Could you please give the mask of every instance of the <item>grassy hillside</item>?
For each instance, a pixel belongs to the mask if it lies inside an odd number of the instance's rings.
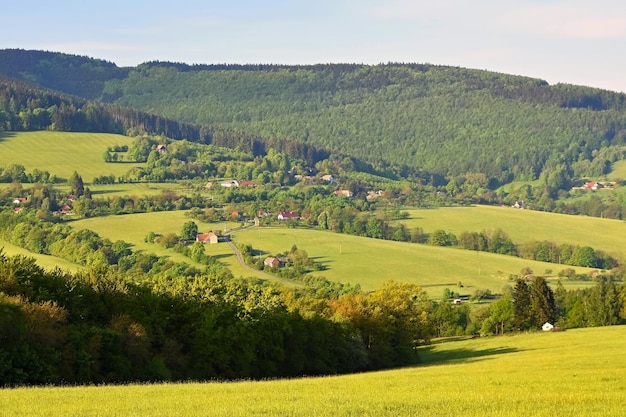
[[[60,258],[53,256],[33,253],[23,248],[14,245],[9,242],[0,239],[0,247],[7,256],[21,255],[35,259],[38,265],[47,270],[51,270],[58,267],[58,268],[72,272],[78,271],[81,267],[81,266]]]
[[[514,209],[510,207],[478,206],[464,207],[442,208],[423,210],[408,210],[410,218],[401,222],[410,227],[422,227],[424,231],[428,233],[438,229],[442,229],[457,235],[464,231],[473,231],[492,230],[499,228],[505,231],[514,242],[519,243],[548,240],[560,244],[564,243],[583,246],[591,246],[595,249],[601,249],[621,260],[626,259],[626,223],[619,220],[607,219],[583,216],[574,216],[528,210]]]
[[[143,240],[150,231],[160,234],[173,233],[180,234],[184,223],[192,220],[185,216],[185,211],[174,211],[172,212],[157,212],[117,216],[112,216],[78,220],[71,223],[72,227],[79,229],[89,229],[112,241],[123,240],[133,245],[132,249],[168,257],[177,262],[183,262],[201,267],[189,258],[154,243],[147,243]],[[205,249],[207,254],[215,257],[229,267],[235,276],[249,277],[254,276],[262,278],[263,276],[241,267],[233,251],[224,242],[216,245],[206,245]],[[206,224],[195,220],[201,232],[230,230],[239,227],[239,224],[233,223]]]
[[[464,286],[461,292],[465,291],[469,294],[479,288],[500,292],[504,286],[512,284],[508,279],[509,274],[518,274],[526,265],[538,273],[551,269],[555,275],[563,266],[488,253],[478,253],[464,250],[379,240],[308,229],[270,228],[254,228],[238,231],[238,224],[205,224],[198,222],[200,231],[234,229],[234,242],[248,244],[268,255],[287,251],[294,245],[307,251],[310,257],[326,266],[327,270],[312,273],[335,281],[360,285],[366,290],[373,290],[381,287],[385,281],[392,280],[420,284],[432,297],[439,298],[445,287],[456,287],[460,281]],[[155,253],[160,256],[169,256],[176,260],[192,263],[189,259],[157,245],[142,242],[150,230],[159,233],[180,233],[183,224],[189,220],[182,211],[113,216],[72,221],[72,227],[90,229],[113,241],[120,239],[133,244],[135,249]],[[240,267],[233,253],[225,244],[207,245],[206,251],[228,265],[236,276],[254,276],[255,274]],[[590,270],[587,268],[577,268],[581,273]]]
[[[411,368],[346,376],[251,382],[91,387],[70,387],[22,388],[0,391],[0,415],[16,417],[85,416],[242,416],[260,415],[271,416],[407,416],[411,415],[480,417],[487,416],[578,416],[587,415],[622,416],[626,393],[622,377],[626,369],[626,326],[591,328],[557,333],[539,333],[448,342],[420,348],[424,365]]]
[[[29,173],[35,169],[46,171],[63,179],[68,179],[75,170],[82,176],[85,182],[91,182],[95,176],[114,174],[116,177],[123,175],[133,167],[142,164],[130,163],[105,163],[102,156],[109,146],[122,145],[131,145],[132,138],[120,135],[110,134],[39,131],[37,132],[0,132],[0,166],[5,168],[12,164],[22,164]]]
[[[270,254],[287,251],[294,245],[307,251],[310,257],[325,265],[328,269],[314,274],[324,276],[333,281],[360,284],[365,291],[380,288],[384,282],[390,280],[414,283],[424,287],[431,297],[439,298],[444,287],[455,287],[460,281],[465,287],[458,290],[470,294],[477,289],[489,289],[495,292],[500,292],[504,286],[512,285],[508,278],[509,274],[518,274],[522,268],[528,266],[538,273],[551,269],[555,274],[559,269],[559,265],[488,253],[479,253],[458,249],[380,240],[306,229],[264,228],[255,228],[235,233],[234,237],[236,241],[250,244],[255,248]],[[589,269],[577,268],[581,272]]]

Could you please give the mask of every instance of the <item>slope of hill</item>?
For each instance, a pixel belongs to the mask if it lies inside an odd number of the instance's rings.
[[[0,73],[8,77],[21,80],[38,86],[60,91],[89,99],[99,97],[106,81],[116,78],[124,78],[128,73],[129,69],[119,68],[113,63],[102,60],[89,58],[82,56],[63,54],[45,51],[28,51],[20,49],[6,49],[0,51]]]
[[[626,329],[623,325],[603,328],[582,329],[556,333],[539,333],[458,341],[426,346],[420,349],[425,365],[388,371],[331,377],[281,380],[175,384],[72,387],[18,388],[2,391],[0,406],[11,416],[43,417],[68,415],[103,416],[138,415],[237,416],[263,415],[268,416],[398,416],[419,415],[442,416],[529,416],[586,415],[621,416],[626,395],[622,383],[626,362],[623,352]]]
[[[262,137],[279,137],[323,147],[377,163],[383,160],[394,164],[411,166],[443,175],[482,172],[505,183],[513,178],[536,178],[548,164],[577,162],[580,154],[591,156],[591,152],[607,146],[623,144],[626,136],[623,96],[575,86],[549,86],[540,80],[458,68],[400,65],[282,68],[253,71],[240,69],[184,71],[171,67],[145,65],[131,71],[127,79],[107,82],[105,94],[118,97],[114,102],[119,105],[139,108],[187,122],[206,124]]]
[[[91,97],[95,92],[78,84],[66,86],[45,77],[48,68],[80,68],[79,81],[93,76],[103,86],[98,97],[104,101],[161,115],[181,122],[207,126],[213,131],[236,132],[230,138],[233,147],[257,137],[269,141],[283,140],[327,149],[368,161],[380,167],[405,166],[445,176],[478,172],[486,174],[494,185],[517,179],[534,179],[546,171],[546,176],[564,166],[569,176],[600,175],[610,170],[610,163],[623,158],[626,141],[626,95],[574,85],[549,85],[542,80],[483,71],[442,66],[411,64],[364,65],[338,64],[306,66],[250,65],[194,65],[154,62],[123,70],[97,60],[82,63],[85,58],[57,54],[47,55],[37,52],[11,50],[0,54],[19,55],[19,62],[0,65],[0,73],[35,81],[44,86]],[[90,65],[104,68],[96,78],[90,71]]]

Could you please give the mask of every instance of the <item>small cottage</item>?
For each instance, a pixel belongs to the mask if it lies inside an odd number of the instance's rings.
[[[280,220],[285,220],[292,219],[296,220],[299,218],[299,214],[294,212],[284,212],[282,211],[278,214],[277,219]]]
[[[196,242],[200,242],[204,244],[217,244],[219,240],[217,235],[211,232],[204,234],[197,234],[196,238]]]

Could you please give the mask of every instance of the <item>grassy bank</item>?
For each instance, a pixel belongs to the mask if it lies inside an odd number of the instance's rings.
[[[626,326],[604,328],[591,328],[555,333],[540,333],[447,342],[420,348],[424,365],[411,368],[344,376],[254,382],[166,384],[154,385],[56,388],[25,388],[0,390],[0,416],[22,417],[79,416],[225,416],[416,416],[535,416],[588,415],[621,416],[626,395],[623,376],[626,371]]]

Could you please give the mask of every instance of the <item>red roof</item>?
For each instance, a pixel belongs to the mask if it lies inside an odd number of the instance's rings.
[[[282,211],[279,213],[279,217],[282,218],[297,218],[299,217],[298,213],[292,212],[285,212]]]
[[[217,235],[211,232],[204,234],[197,234],[196,239],[196,241],[200,242],[205,243],[213,241],[217,241],[218,239]]]

